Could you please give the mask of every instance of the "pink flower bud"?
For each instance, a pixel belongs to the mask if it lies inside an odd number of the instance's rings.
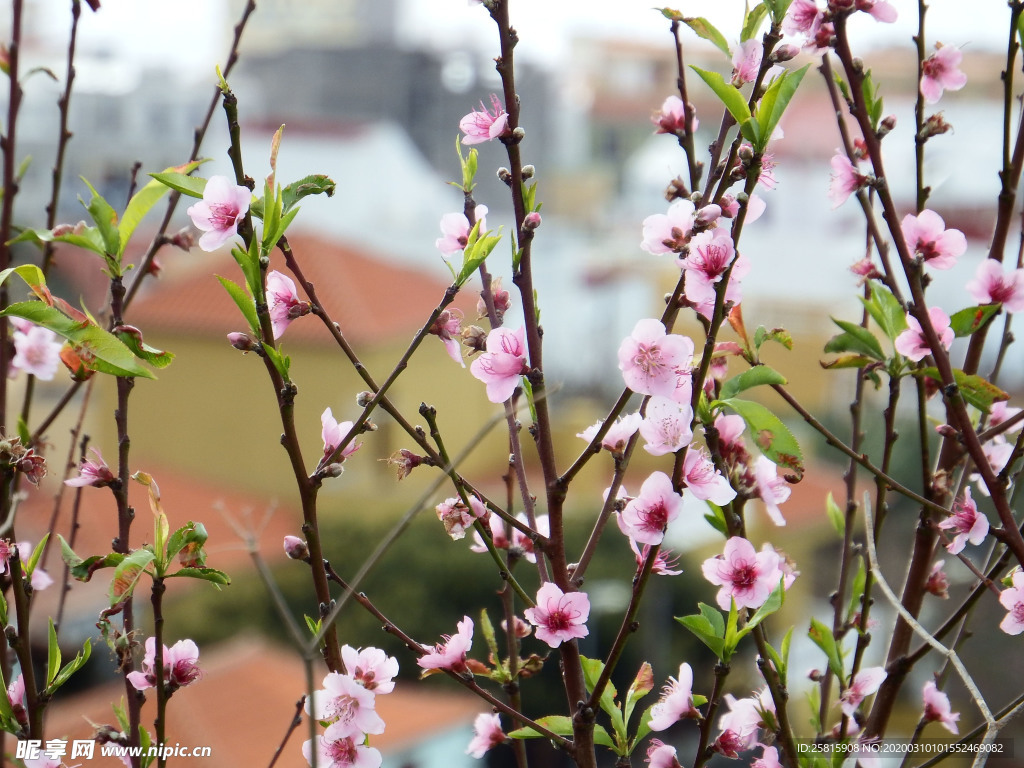
[[[792,59],[799,54],[800,50],[798,46],[791,44],[784,44],[777,47],[773,52],[771,56],[772,61],[776,63],[781,63]]]
[[[298,537],[290,535],[286,535],[283,542],[285,553],[291,559],[300,560],[304,560],[309,557],[309,553],[307,545],[305,541]]]
[[[526,214],[523,222],[522,229],[526,232],[531,232],[537,229],[541,223],[541,217],[539,213],[535,211]]]
[[[245,353],[256,350],[259,345],[257,341],[247,334],[238,332],[227,333],[227,338],[232,347]]]

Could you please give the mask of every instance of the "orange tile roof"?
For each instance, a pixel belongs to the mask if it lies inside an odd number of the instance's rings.
[[[212,650],[200,649],[200,664],[204,675],[197,683],[176,693],[168,705],[168,745],[211,746],[211,758],[170,758],[175,766],[202,768],[213,766],[260,766],[268,764],[273,753],[282,740],[296,710],[296,703],[305,691],[305,671],[297,654],[253,640],[238,640]],[[371,737],[371,744],[386,754],[402,751],[427,737],[470,724],[477,713],[488,710],[485,704],[473,696],[453,688],[449,681],[429,680],[422,683],[399,681],[393,693],[377,696],[377,710],[388,726],[383,734]],[[111,683],[69,698],[56,700],[48,710],[46,733],[48,738],[89,738],[93,730],[87,721],[111,724],[115,721],[110,705],[125,693],[121,683]],[[308,722],[304,719],[302,726],[293,732],[277,764],[281,768],[301,768],[308,765],[301,755],[301,744],[308,739]],[[143,722],[151,732],[156,700],[151,694],[143,710]],[[122,764],[114,758],[100,758],[98,749],[95,760],[87,763],[103,768]],[[314,667],[314,683],[319,686],[324,675],[322,665]]]
[[[310,234],[298,233],[288,239],[307,280],[313,283],[319,298],[350,341],[357,343],[412,336],[443,297],[448,284],[431,271],[389,261],[353,246]],[[143,293],[126,314],[128,321],[145,332],[149,329],[216,336],[245,328],[238,310],[213,275],[217,274],[241,283],[239,270],[227,252],[202,254],[202,261],[184,274],[176,275],[170,270]],[[330,334],[319,320],[309,316],[292,324],[287,331],[289,341],[330,343]],[[275,250],[270,267],[288,274],[281,256]],[[476,301],[468,292],[458,303],[464,310]]]

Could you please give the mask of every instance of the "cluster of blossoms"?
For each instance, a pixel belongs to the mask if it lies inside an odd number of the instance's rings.
[[[308,740],[303,744],[302,751],[305,758],[312,766],[314,748],[317,756],[316,764],[325,768],[379,768],[382,762],[381,752],[367,745],[368,736],[383,733],[386,724],[375,710],[377,695],[390,693],[394,688],[393,678],[398,672],[398,661],[383,651],[373,647],[358,650],[345,644],[342,648],[342,659],[346,673],[329,672],[322,681],[323,688],[314,692],[311,700],[306,702],[306,711],[326,728],[317,740]]]
[[[194,641],[186,639],[174,643],[170,648],[163,646],[162,660],[163,664],[162,676],[167,695],[198,680],[201,674],[198,664],[199,650]],[[136,690],[143,691],[154,687],[157,683],[155,638],[151,636],[145,641],[145,653],[142,665],[142,671],[134,671],[127,674],[127,679]]]

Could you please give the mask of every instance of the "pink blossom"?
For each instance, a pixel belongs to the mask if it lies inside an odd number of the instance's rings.
[[[699,713],[694,705],[692,695],[693,673],[689,664],[684,662],[680,666],[677,678],[669,678],[663,689],[661,699],[652,707],[649,726],[652,731],[663,731],[681,719],[699,717]]]
[[[602,439],[601,446],[614,454],[621,454],[625,448],[631,436],[639,429],[644,418],[637,412],[617,419],[609,428]],[[590,442],[594,439],[604,422],[600,421],[587,428],[576,436]]]
[[[733,241],[727,228],[720,227],[692,236],[688,254],[685,260],[681,259],[676,261],[686,272],[686,298],[696,304],[714,297],[714,288],[731,264],[733,268],[730,274],[730,283],[741,280],[749,272],[750,266],[748,261],[742,257],[736,258]]]
[[[679,558],[669,550],[659,549],[652,567],[651,572],[658,575],[679,575],[683,570],[674,568],[678,563]],[[639,573],[650,554],[651,545],[645,545],[641,551],[634,539],[628,538],[629,543],[634,555]]]
[[[13,334],[15,354],[11,362],[12,369],[21,370],[41,380],[48,381],[53,379],[60,365],[60,353],[63,343],[54,332],[36,325],[25,323],[22,328],[16,329]]]
[[[720,414],[715,418],[714,426],[718,433],[720,444],[724,446],[743,446],[742,436],[746,428],[746,423],[742,417],[738,415],[731,415]]]
[[[892,23],[896,21],[898,17],[897,9],[887,0],[856,0],[856,9],[862,11],[869,13],[876,21],[884,23]]]
[[[463,212],[446,214],[441,218],[440,227],[443,237],[436,240],[435,245],[446,257],[462,252],[465,248],[472,228],[467,217]],[[489,209],[483,205],[477,205],[474,210],[474,220],[480,224],[479,232],[486,232],[486,224],[485,217]]]
[[[186,639],[177,642],[169,648],[163,645],[163,679],[169,693],[188,685],[199,679],[201,672],[198,666],[199,649],[193,641]],[[155,638],[151,636],[145,641],[145,653],[142,665],[142,671],[132,671],[127,676],[128,680],[136,690],[143,691],[156,686],[156,661]]]
[[[351,675],[330,671],[323,680],[323,688],[314,692],[311,703],[307,700],[306,711],[320,721],[331,721],[331,725],[323,736],[331,741],[351,736],[362,741],[363,734],[381,734],[385,727],[384,721],[375,711],[375,693],[357,682]]]
[[[917,362],[933,352],[924,336],[920,323],[912,316],[908,314],[905,318],[909,328],[897,336],[894,343],[895,350],[909,359]],[[931,323],[943,346],[948,351],[954,339],[954,332],[950,325],[950,318],[940,307],[930,307],[928,313]]]
[[[746,207],[747,213],[745,219],[746,224],[752,223],[758,219],[763,214],[766,209],[766,204],[762,198],[756,194],[751,194],[747,202]],[[739,214],[740,204],[732,193],[727,193],[722,196],[720,207],[723,215],[727,218],[734,218]]]
[[[969,281],[965,286],[968,292],[979,304],[1000,303],[1008,312],[1013,313],[1024,310],[1024,269],[1013,269],[1005,273],[1001,264],[993,259],[986,259],[979,264],[973,280]]]
[[[881,684],[888,677],[884,667],[873,667],[862,670],[854,676],[853,681],[840,695],[840,705],[843,712],[846,716],[851,717],[865,698],[876,692]]]
[[[651,116],[656,128],[655,134],[663,134],[682,135],[686,129],[687,112],[689,114],[689,129],[691,133],[696,131],[699,123],[692,108],[688,110],[678,96],[669,96],[663,103],[660,111]]]
[[[937,43],[935,52],[925,59],[922,65],[923,73],[920,84],[920,91],[927,104],[937,103],[945,90],[959,90],[967,83],[967,77],[959,68],[962,57],[962,53],[958,48],[946,46]]]
[[[695,210],[693,203],[687,199],[677,199],[669,206],[667,214],[655,214],[645,218],[642,225],[643,237],[640,247],[651,254],[680,253],[685,247],[693,227]]]
[[[474,377],[485,383],[488,400],[493,403],[502,403],[510,398],[518,385],[520,376],[529,372],[524,327],[512,332],[503,326],[489,331],[486,342],[486,352],[473,361],[470,370]]]
[[[847,201],[848,197],[867,183],[867,176],[859,172],[846,155],[838,151],[831,159],[832,178],[828,194],[834,210]]]
[[[663,472],[655,471],[642,484],[639,496],[628,502],[618,519],[619,527],[625,535],[639,543],[654,545],[662,543],[666,527],[671,521],[677,518],[682,506],[682,497],[673,490],[671,479]]]
[[[1024,572],[1017,570],[1012,574],[1012,586],[1001,591],[999,599],[1000,603],[1009,611],[999,625],[1001,630],[1010,635],[1017,635],[1024,631]]]
[[[16,720],[24,726],[28,726],[28,716],[25,703],[26,691],[23,675],[20,672],[12,681],[7,688],[6,695],[9,703],[12,709]]]
[[[457,307],[442,310],[428,332],[437,336],[443,343],[450,358],[464,368],[465,364],[462,359],[461,340],[461,323],[463,319],[463,313]]]
[[[58,758],[51,758],[44,754],[36,758],[27,757],[23,758],[23,763],[25,768],[64,768],[63,762]]]
[[[98,449],[90,448],[91,452],[95,455],[96,461],[83,460],[79,468],[79,477],[66,479],[63,484],[70,486],[77,487],[89,486],[102,487],[107,486],[117,478],[115,476],[106,463]]]
[[[937,689],[935,682],[930,680],[924,686],[922,694],[923,698],[923,719],[927,722],[938,722],[952,734],[958,735],[958,729],[957,722],[961,714],[951,712],[951,705],[947,695]]]
[[[1019,408],[1008,406],[1007,401],[1001,400],[993,403],[989,410],[989,426],[994,427],[1002,424],[1015,416],[1022,410]],[[1007,434],[1012,434],[1018,432],[1024,426],[1024,422],[1018,422],[1015,426],[1007,430]]]
[[[453,636],[443,636],[445,642],[435,645],[432,652],[427,647],[427,652],[417,660],[417,664],[424,669],[442,669],[461,674],[467,671],[466,656],[472,644],[474,625],[472,620],[466,615],[463,620],[457,623],[458,633]]]
[[[333,725],[317,740],[317,765],[321,768],[379,768],[382,764],[382,755],[376,748],[365,746],[361,743],[363,739],[356,736],[337,736],[331,732]],[[312,766],[313,762],[313,740],[307,740],[302,747],[303,756]]]
[[[703,450],[696,450],[692,449],[687,451],[684,461],[684,481],[688,490],[697,498],[720,506],[733,500],[736,496],[736,492],[731,486],[728,479],[719,472],[707,453]]]
[[[948,599],[949,580],[944,570],[944,560],[939,560],[934,563],[925,585],[925,590],[929,593],[943,599]]]
[[[677,757],[677,751],[675,747],[664,743],[657,739],[652,739],[649,744],[645,761],[649,764],[650,768],[680,768],[680,764]]]
[[[582,592],[563,593],[559,587],[551,582],[546,582],[540,588],[536,597],[536,605],[524,612],[526,619],[536,627],[536,637],[554,649],[562,643],[587,636],[589,631],[586,625],[589,616],[590,604],[587,595]]]
[[[33,554],[33,547],[30,541],[23,541],[13,544],[8,539],[2,539],[0,543],[0,574],[7,572],[10,559],[16,551],[21,562],[23,571],[26,564]],[[33,590],[38,591],[44,590],[53,585],[53,580],[46,571],[37,565],[32,572],[29,583]]]
[[[758,695],[737,699],[728,693],[724,698],[730,709],[719,719],[718,726],[724,734],[728,733],[733,735],[725,739],[733,751],[742,751],[754,748],[758,742],[758,730],[766,724],[766,718],[775,713],[774,704],[768,691],[764,689]]]
[[[394,688],[393,677],[398,674],[399,666],[396,658],[388,655],[382,650],[375,647],[356,649],[348,645],[342,645],[341,654],[346,672],[354,680],[368,690],[372,691],[376,694],[383,694],[390,693]]]
[[[506,523],[497,515],[488,514],[487,520],[489,529],[491,533],[493,546],[497,549],[508,549],[512,553],[532,563],[536,562],[535,546],[533,540],[516,528],[512,527],[511,542],[506,535],[505,527]],[[547,537],[549,533],[549,519],[547,515],[538,515],[536,519],[536,529],[541,537]],[[479,533],[474,529],[473,534],[474,543],[470,547],[471,551],[483,553],[488,551]],[[527,521],[524,513],[518,513],[515,518],[525,525]]]
[[[776,549],[770,542],[766,542],[762,545],[761,552],[769,552],[776,555],[779,561],[779,567],[782,578],[783,588],[788,591],[800,574],[796,569],[796,563],[782,551]]]
[[[205,233],[200,237],[198,244],[201,249],[208,252],[216,250],[229,241],[237,232],[237,227],[248,212],[252,197],[252,193],[247,187],[233,184],[227,177],[216,175],[210,178],[205,187],[202,201],[196,203],[187,209],[187,213],[196,227]]]
[[[657,319],[644,319],[637,322],[630,336],[623,340],[618,351],[619,368],[622,372],[626,386],[636,393],[669,397],[679,402],[689,402],[691,382],[690,374],[694,349],[693,341],[687,337],[666,333],[664,325]]]
[[[677,451],[690,444],[693,436],[690,424],[693,419],[693,413],[689,403],[678,403],[669,398],[654,395],[648,402],[645,415],[639,426],[639,431],[645,442],[644,449],[653,455],[660,456]]]
[[[746,83],[753,82],[756,78],[760,69],[763,53],[763,44],[755,37],[739,44],[733,51],[732,60],[733,67],[732,80],[732,85],[738,87]]]
[[[786,501],[791,493],[791,489],[783,478],[778,477],[777,465],[762,455],[757,458],[755,466],[755,475],[758,493],[764,504],[770,518],[778,526],[785,526],[786,522],[779,509],[778,504]]]
[[[0,574],[7,573],[9,561],[16,551],[16,546],[8,539],[0,539]]]
[[[508,115],[505,111],[497,95],[491,94],[491,111],[481,102],[481,111],[472,111],[460,120],[459,128],[465,134],[461,142],[466,145],[476,144],[502,137],[508,134]]]
[[[299,300],[295,284],[289,277],[276,270],[272,270],[267,275],[266,286],[266,299],[271,319],[274,339],[279,339],[292,321],[310,313],[310,304]]]
[[[331,455],[349,434],[353,426],[353,422],[349,421],[339,422],[333,417],[332,411],[329,406],[321,415],[322,429],[322,439],[324,447],[324,457]],[[352,440],[343,450],[340,457],[341,461],[349,457],[363,445]]]
[[[812,36],[822,22],[822,13],[813,0],[793,0],[783,21],[783,30],[786,34],[795,36],[800,34]]]
[[[721,587],[716,598],[718,605],[724,610],[730,610],[731,599],[735,601],[737,608],[759,608],[779,583],[782,577],[777,553],[766,551],[758,553],[747,539],[735,536],[727,540],[723,554],[703,561],[702,570],[705,578],[713,584]]]
[[[458,540],[464,538],[466,530],[471,527],[475,519],[483,519],[488,513],[485,504],[474,496],[469,496],[470,507],[466,506],[460,498],[448,498],[435,507],[438,518],[443,524],[448,535],[454,540]]]
[[[986,516],[979,511],[971,495],[971,491],[968,486],[964,492],[963,499],[954,503],[953,512],[949,517],[938,524],[938,528],[955,531],[955,535],[952,541],[946,546],[947,551],[954,555],[961,553],[967,542],[976,545],[981,543],[987,535],[989,530],[989,522]]]
[[[764,751],[761,758],[755,759],[751,765],[751,768],[784,768],[779,760],[778,751],[776,747],[764,747]]]
[[[958,230],[945,228],[944,220],[936,213],[928,208],[916,216],[909,214],[902,219],[901,230],[908,247],[929,266],[941,270],[948,269],[954,266],[958,257],[966,251],[967,243],[965,236]]]
[[[1004,436],[1000,435],[982,444],[982,451],[988,462],[992,472],[998,474],[1004,469],[1013,452],[1014,446],[1006,441]],[[984,496],[989,496],[990,492],[980,473],[972,473],[969,479],[976,482],[979,490]]]
[[[487,751],[505,741],[506,737],[501,727],[500,716],[496,713],[483,713],[478,715],[474,721],[474,729],[475,735],[466,749],[466,753],[477,759],[482,758]]]

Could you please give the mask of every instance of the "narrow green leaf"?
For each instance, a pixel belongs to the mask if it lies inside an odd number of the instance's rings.
[[[731,59],[732,55],[727,41],[723,34],[712,24],[705,18],[701,17],[683,17],[681,20],[693,31],[701,38],[707,40],[724,53],[727,58]]]
[[[757,119],[760,130],[760,137],[761,143],[755,145],[757,152],[763,152],[781,118],[796,92],[810,65],[809,64],[796,71],[784,73],[776,78],[767,89],[757,109]]]
[[[91,655],[91,641],[88,637],[84,643],[82,651],[77,654],[73,660],[64,665],[57,674],[44,691],[45,695],[51,696],[76,672],[88,661]]]
[[[111,607],[118,605],[130,597],[149,564],[154,560],[154,553],[146,548],[136,550],[128,555],[116,566],[113,579],[108,594]]]
[[[784,385],[788,381],[778,372],[766,365],[757,365],[740,373],[723,384],[721,395],[722,399],[728,399],[734,397],[741,392],[754,387],[766,385]]]
[[[139,358],[158,369],[166,368],[172,362],[175,357],[173,353],[155,348],[147,344],[135,333],[121,331],[114,334],[123,343]]]
[[[870,299],[866,300],[860,296],[860,300],[877,324],[891,341],[907,328],[906,314],[899,302],[887,287],[875,280],[869,281]]]
[[[780,580],[779,584],[775,588],[764,603],[756,611],[748,620],[741,631],[740,637],[744,636],[751,631],[769,616],[777,612],[784,605],[785,597],[784,580]]]
[[[826,500],[826,512],[834,528],[841,538],[845,532],[845,514],[835,502],[832,492],[829,490]]]
[[[231,253],[242,272],[248,289],[251,295],[256,296],[263,294],[263,289],[260,276],[259,259],[259,250],[258,241],[254,238],[248,251],[237,247],[232,248]]]
[[[135,355],[123,343],[110,333],[93,324],[84,324],[67,316],[55,307],[36,301],[12,304],[2,311],[0,315],[21,317],[50,330],[71,342],[83,358],[88,357],[88,367],[108,374],[156,379],[155,375],[141,365]]]
[[[183,577],[204,580],[217,585],[230,585],[230,577],[223,572],[212,568],[198,567],[183,567],[178,570],[167,575],[168,578],[175,577]]]
[[[734,86],[726,82],[722,76],[716,72],[704,70],[691,65],[691,69],[695,71],[716,94],[737,123],[741,126],[751,120],[751,114],[746,100],[740,91]]]
[[[254,301],[250,295],[240,286],[229,279],[216,274],[218,280],[227,292],[242,313],[249,327],[250,331],[258,335],[260,330],[260,325]]]
[[[705,513],[704,518],[713,528],[728,538],[728,527],[722,509],[709,501],[707,505],[711,508],[711,512]]]
[[[119,257],[123,255],[128,242],[140,222],[151,209],[168,190],[167,186],[154,178],[132,196],[122,216],[118,227],[119,233],[119,247],[117,253]],[[192,168],[197,167],[199,163],[192,163]]]
[[[743,417],[754,440],[764,455],[779,466],[791,470],[799,479],[804,471],[802,455],[798,443],[790,431],[777,416],[764,406],[757,403],[736,398],[716,401],[717,405],[727,407]]]
[[[109,256],[117,256],[120,251],[120,236],[118,230],[118,217],[116,212],[88,181],[83,178],[92,195],[88,204],[83,203],[97,227],[104,242],[105,254]]]
[[[676,620],[691,632],[702,642],[722,661],[726,661],[724,650],[724,640],[715,633],[714,629],[705,617],[700,615],[690,615],[676,618]]]
[[[94,227],[87,227],[80,233],[55,236],[51,231],[41,230],[25,229],[9,243],[26,242],[44,243],[53,242],[65,243],[88,250],[102,257],[105,257],[105,245],[102,237],[98,229]]]
[[[730,607],[726,621],[726,625],[724,639],[724,652],[725,660],[729,659],[735,651],[739,641],[742,636],[739,631],[738,626],[738,610],[734,599],[730,597]]]
[[[865,590],[867,575],[865,564],[862,558],[859,563],[858,569],[853,581],[847,615],[848,621],[852,621],[854,616],[862,609],[861,602]]]
[[[641,665],[636,676],[628,689],[625,702],[624,720],[628,724],[632,714],[635,704],[652,690],[654,686],[653,670],[651,666],[648,662],[644,661]]]
[[[207,182],[206,179],[187,175],[179,172],[170,172],[166,171],[161,173],[156,173],[150,174],[152,178],[172,189],[190,197],[202,199]]]
[[[763,3],[760,3],[746,13],[740,37],[741,43],[751,39],[758,33],[765,17],[768,11],[768,7]]]
[[[208,538],[208,533],[203,524],[190,521],[185,525],[175,530],[169,537],[167,543],[167,558],[168,562],[186,547],[190,547],[193,551],[197,549],[202,549]]]
[[[308,629],[310,630],[311,636],[315,637],[319,634],[321,626],[321,621],[313,619],[310,615],[303,615]]]
[[[950,318],[950,325],[954,332],[956,337],[964,337],[972,335],[981,328],[988,324],[1001,308],[1001,304],[988,304],[963,309],[953,314]]]
[[[839,352],[852,351],[861,353],[880,361],[886,358],[878,339],[871,331],[857,324],[832,318],[834,323],[844,331],[846,336],[853,337],[851,342],[852,348],[840,349],[831,349],[833,340],[826,345],[825,351],[830,352],[835,351]]]
[[[840,653],[831,629],[816,619],[812,618],[808,636],[825,654],[831,669],[839,678],[844,678],[843,664]]]
[[[44,550],[50,534],[46,533],[36,545],[28,561],[24,565],[25,574],[31,575],[33,573]]]
[[[838,369],[861,368],[879,362],[867,356],[856,354],[843,354],[833,360],[825,361],[820,361],[820,366],[824,369]]]
[[[754,349],[761,350],[761,345],[768,341],[773,341],[777,344],[780,344],[789,350],[793,350],[793,336],[784,328],[773,328],[769,330],[760,324],[754,332]]]
[[[572,737],[573,731],[572,718],[561,715],[555,715],[536,718],[537,723],[553,733],[560,736]],[[519,739],[536,738],[545,738],[547,736],[529,726],[519,728],[510,732],[506,735],[511,738]]]
[[[61,662],[61,654],[55,627],[51,616],[49,619],[48,642],[48,652],[46,682],[47,686],[53,683],[60,668]]]
[[[470,239],[464,251],[463,265],[456,279],[456,285],[461,286],[472,276],[494,249],[502,237],[502,228],[499,228],[497,235],[486,234],[475,240],[470,234]],[[479,221],[474,226],[474,232],[479,229]]]
[[[289,373],[290,367],[290,357],[282,355],[280,351],[264,344],[263,350],[267,357],[273,364],[277,370],[286,381],[290,381]]]
[[[966,402],[982,411],[987,412],[995,401],[1009,400],[1009,394],[980,376],[966,373],[959,369],[953,369],[954,379],[961,394]],[[936,367],[927,367],[914,372],[914,376],[926,376],[941,382],[941,376]]]

